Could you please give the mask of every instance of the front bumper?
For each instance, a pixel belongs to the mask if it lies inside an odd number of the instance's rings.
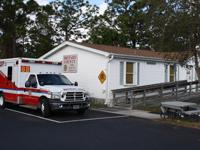
[[[50,99],[49,102],[51,109],[52,110],[75,110],[84,109],[88,109],[90,106],[89,100],[81,101],[65,102],[63,102],[59,100]]]

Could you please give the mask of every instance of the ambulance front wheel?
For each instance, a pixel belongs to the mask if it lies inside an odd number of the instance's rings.
[[[2,93],[0,93],[0,109],[4,109],[6,104],[5,101],[5,100]]]
[[[49,116],[51,112],[49,102],[48,104],[48,100],[43,98],[41,101],[41,112],[44,117],[48,117]]]

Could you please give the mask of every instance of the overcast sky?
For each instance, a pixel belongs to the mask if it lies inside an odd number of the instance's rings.
[[[90,0],[88,1],[92,4],[95,4],[99,6],[103,3],[104,3],[104,0]]]

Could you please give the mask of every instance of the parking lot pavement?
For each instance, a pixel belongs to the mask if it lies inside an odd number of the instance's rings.
[[[53,112],[51,116],[47,118],[42,117],[41,112],[38,110],[28,109],[30,108],[19,107],[14,105],[10,105],[4,110],[7,111],[12,112],[20,115],[17,116],[23,116],[35,118],[40,119],[45,121],[49,121],[55,123],[67,123],[85,121],[99,120],[106,119],[111,119],[125,117],[127,116],[115,114],[113,113],[109,113],[97,111],[91,110],[87,110],[85,114],[83,115],[78,114],[76,111],[61,111]]]
[[[59,150],[63,149],[76,150],[84,149],[91,150],[123,150],[121,149],[150,150],[199,150],[200,142],[200,131],[198,130],[186,128],[163,124],[154,121],[124,116],[126,117],[113,118],[119,116],[109,113],[105,113],[93,111],[88,111],[85,115],[80,117],[74,113],[57,113],[50,119],[58,118],[63,121],[64,117],[70,120],[74,120],[91,118],[110,117],[106,119],[98,119],[64,123],[57,123],[13,111],[7,110],[0,110],[0,150],[12,150],[16,149],[25,150],[45,149],[52,150]],[[38,111],[26,110],[26,113],[37,115]],[[22,111],[22,108],[13,109],[17,111]]]

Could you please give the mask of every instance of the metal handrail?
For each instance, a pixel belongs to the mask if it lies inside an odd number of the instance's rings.
[[[147,94],[153,94],[159,98],[161,98],[168,95],[176,96],[176,99],[178,99],[179,93],[183,91],[184,91],[190,95],[191,95],[193,89],[197,89],[195,90],[198,91],[199,85],[198,86],[199,82],[197,81],[195,81],[187,82],[187,80],[184,80],[180,81],[164,83],[154,84],[142,86],[132,87],[127,88],[117,89],[112,90],[113,96],[113,98],[114,102],[117,98],[117,94],[121,95],[125,95],[126,99],[126,102],[129,98],[130,102],[132,108],[133,102],[134,100],[143,98],[141,99],[144,100],[152,97]],[[140,95],[140,98],[136,98],[136,95]],[[193,84],[197,86],[194,88]]]

